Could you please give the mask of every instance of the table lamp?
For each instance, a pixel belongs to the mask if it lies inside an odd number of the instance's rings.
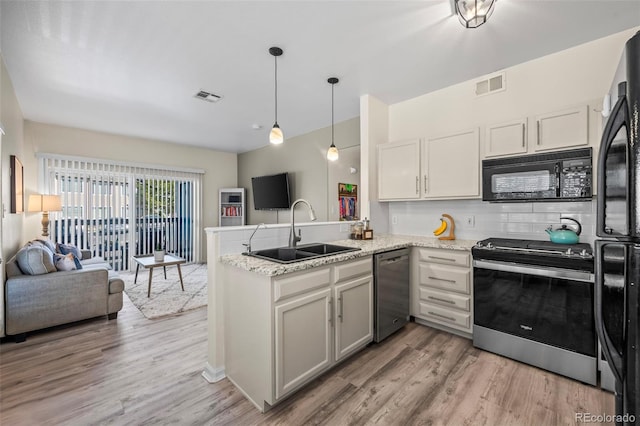
[[[49,237],[48,229],[49,225],[49,212],[54,211],[62,211],[61,200],[60,195],[53,195],[37,194],[35,195],[29,195],[28,212],[42,212],[43,216],[42,221],[42,237]]]

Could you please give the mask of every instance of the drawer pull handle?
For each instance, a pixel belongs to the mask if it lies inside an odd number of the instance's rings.
[[[456,280],[441,278],[432,276],[428,276],[429,279],[441,281],[452,283],[456,283]]]
[[[454,262],[455,264],[456,260],[454,259],[441,257],[433,256],[429,255],[428,257],[431,259],[442,260],[450,262]]]
[[[450,300],[439,298],[431,296],[428,296],[428,298],[433,300],[448,303],[454,305],[455,305],[455,302]]]
[[[333,298],[331,298],[328,300],[329,306],[329,316],[328,320],[331,325],[332,327],[333,325],[333,320],[332,322],[333,312]]]
[[[340,320],[340,322],[343,322],[343,304],[342,295],[340,295],[338,299],[339,305],[339,314],[338,316]]]
[[[450,317],[433,312],[429,311],[428,313],[434,316],[444,319],[448,320],[455,323],[456,322],[455,318]]]

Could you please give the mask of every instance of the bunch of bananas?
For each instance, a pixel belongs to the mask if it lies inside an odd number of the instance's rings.
[[[441,219],[441,223],[439,227],[433,231],[433,233],[435,236],[439,236],[444,233],[447,229],[448,226],[446,221],[442,218]]]

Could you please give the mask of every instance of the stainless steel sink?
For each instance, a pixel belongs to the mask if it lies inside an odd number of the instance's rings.
[[[253,251],[245,254],[250,256],[267,260],[279,263],[292,263],[331,255],[360,250],[360,248],[356,248],[322,243],[317,243],[313,244],[301,245],[293,248],[285,247],[261,250]]]

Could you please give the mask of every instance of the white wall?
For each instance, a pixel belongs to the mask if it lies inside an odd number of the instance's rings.
[[[3,61],[0,61],[0,120],[3,124],[5,133],[2,139],[2,206],[3,210],[2,221],[2,258],[6,260],[18,251],[23,242],[23,221],[26,213],[10,214],[10,174],[9,159],[11,155],[16,155],[24,165],[26,156],[23,151],[24,130],[23,125],[23,116]],[[29,172],[25,165],[25,173]]]
[[[389,113],[388,106],[378,99],[370,95],[363,95],[360,99],[361,125],[361,161],[362,175],[368,179],[362,179],[361,216],[370,218],[370,227],[378,233],[388,233],[388,203],[378,202],[377,145],[389,142]]]
[[[4,294],[4,283],[5,279],[4,264],[9,258],[15,254],[23,242],[23,230],[24,213],[10,214],[10,174],[9,161],[10,155],[15,155],[23,162],[23,116],[3,60],[0,55],[0,118],[5,134],[1,139],[0,191],[1,207],[0,257],[4,261],[0,266],[0,279],[2,294]],[[0,337],[4,335],[4,297],[0,297]]]
[[[218,225],[218,189],[222,187],[235,187],[237,174],[237,155],[213,150],[163,142],[40,123],[25,120],[24,164],[25,168],[25,191],[27,195],[38,192],[38,177],[36,156],[38,152],[150,164],[200,169],[205,171],[203,182],[203,224],[201,229]],[[25,223],[25,234],[29,239],[38,235],[41,217],[36,214],[29,214]],[[206,259],[206,244],[203,243],[203,259]],[[202,233],[202,242],[206,241]]]
[[[326,153],[331,143],[331,127],[326,127],[306,134],[290,138],[285,138],[285,142],[278,146],[271,145],[255,150],[243,153],[238,155],[238,186],[247,189],[247,224],[268,223],[288,223],[291,217],[287,211],[260,211],[254,209],[251,187],[251,177],[288,172],[290,173],[290,182],[292,193],[292,201],[298,198],[308,199],[316,212],[318,221],[326,221],[328,217],[328,169]],[[334,125],[334,137],[335,143],[339,150],[350,147],[359,145],[360,139],[359,118],[354,118]],[[341,164],[345,161],[341,158],[337,161]]]
[[[485,96],[475,97],[475,83],[488,76],[483,76],[431,93],[389,106],[389,140],[393,141],[437,135],[557,110],[602,97],[607,94],[626,41],[639,29],[633,29],[502,70],[506,73],[506,90]]]

